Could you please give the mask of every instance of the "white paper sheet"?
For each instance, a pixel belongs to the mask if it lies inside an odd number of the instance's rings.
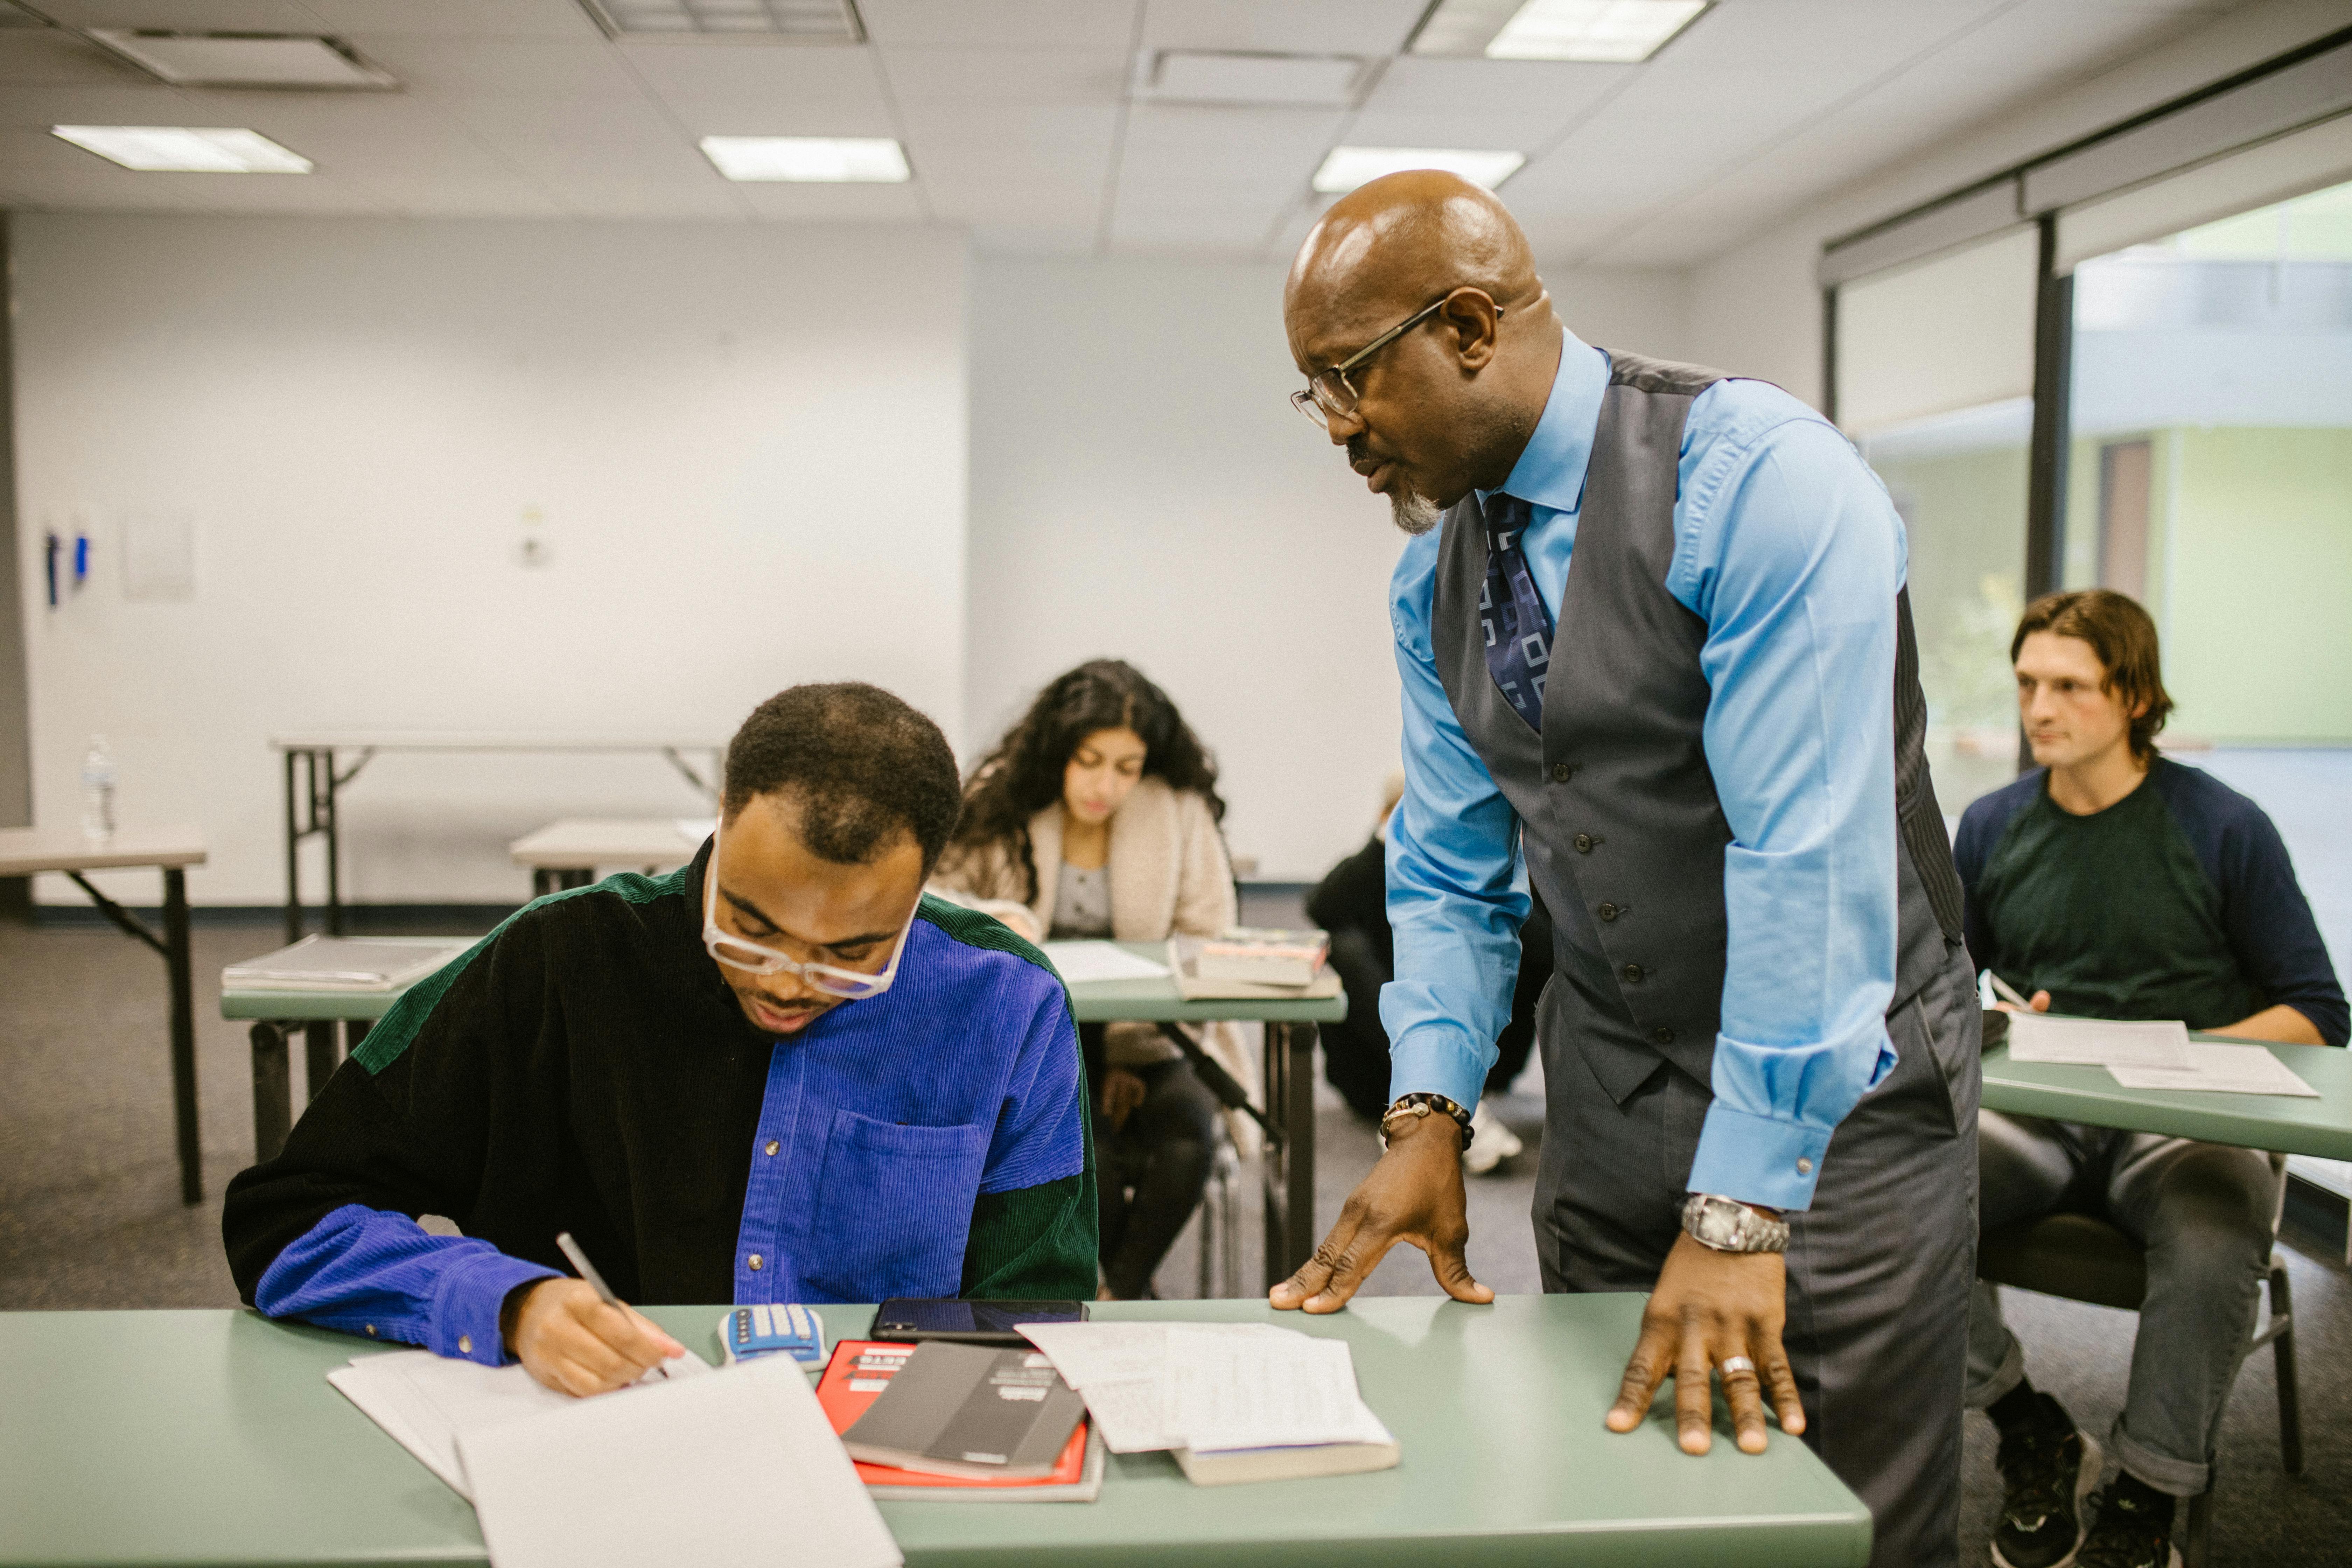
[[[2185,1025],[2179,1021],[2114,1021],[2055,1017],[2028,1013],[2010,1014],[2008,1042],[2011,1059],[2022,1062],[2180,1068],[2188,1064],[2189,1041]]]
[[[575,1401],[560,1411],[467,1434],[458,1442],[493,1568],[640,1568],[648,1563],[807,1563],[840,1568],[898,1568],[904,1560],[796,1363],[779,1356],[615,1396]]]
[[[1394,1440],[1360,1398],[1347,1342],[1291,1332],[1252,1336],[1203,1334],[1177,1324],[1169,1330],[1166,1425],[1194,1452],[1337,1443],[1386,1443]]]
[[[520,1364],[496,1368],[420,1350],[358,1357],[328,1373],[328,1381],[460,1496],[472,1497],[458,1455],[459,1436],[554,1412],[581,1402],[536,1382]],[[690,1352],[668,1363],[638,1386],[648,1387],[710,1373],[710,1366]]]
[[[1085,940],[1045,942],[1041,950],[1067,984],[1160,978],[1171,973],[1163,963],[1132,953],[1108,941]]]
[[[2188,1046],[2188,1064],[2179,1068],[2110,1065],[2109,1070],[2119,1085],[2127,1088],[2319,1098],[2319,1094],[2294,1072],[2262,1046],[2194,1042]]]

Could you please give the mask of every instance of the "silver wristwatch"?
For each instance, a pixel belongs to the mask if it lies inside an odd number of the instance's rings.
[[[1737,1253],[1784,1253],[1790,1235],[1790,1225],[1744,1203],[1717,1194],[1691,1194],[1683,1208],[1682,1227],[1696,1240],[1715,1250]]]

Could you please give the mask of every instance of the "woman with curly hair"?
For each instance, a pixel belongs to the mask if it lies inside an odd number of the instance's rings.
[[[1176,933],[1215,935],[1236,921],[1236,891],[1219,824],[1223,813],[1213,762],[1167,695],[1128,663],[1108,659],[1088,662],[1054,680],[971,776],[959,826],[932,879],[935,889],[987,910],[1032,940],[1092,938],[1159,942]],[[1218,1103],[1175,1044],[1151,1024],[1112,1024],[1081,1028],[1096,1103],[1103,1294],[1118,1300],[1147,1296],[1154,1271],[1199,1202],[1213,1152]],[[1243,1026],[1216,1023],[1194,1032],[1203,1049],[1255,1097],[1255,1075]]]

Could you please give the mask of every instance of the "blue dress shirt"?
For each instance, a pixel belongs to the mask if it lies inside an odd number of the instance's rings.
[[[1724,852],[1727,953],[1709,1108],[1686,1185],[1784,1210],[1808,1208],[1833,1128],[1895,1063],[1884,1016],[1893,994],[1897,928],[1892,696],[1897,596],[1906,566],[1903,527],[1885,490],[1845,438],[1808,406],[1768,383],[1727,379],[1695,398],[1683,435],[1667,592],[1706,624],[1700,663],[1712,692],[1702,741],[1733,841]],[[1528,898],[1516,816],[1460,727],[1433,666],[1430,620],[1440,535],[1434,531],[1407,543],[1391,582],[1391,616],[1403,693],[1404,794],[1388,836],[1389,910],[1395,935],[1395,979],[1383,989],[1380,1012],[1392,1045],[1391,1095],[1431,1090],[1475,1105],[1509,1008]],[[1533,507],[1524,545],[1538,589],[1557,623],[1610,361],[1569,333],[1546,411],[1502,489]]]

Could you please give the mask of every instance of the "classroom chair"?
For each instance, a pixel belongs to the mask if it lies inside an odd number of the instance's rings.
[[[1977,1272],[1990,1282],[2074,1300],[2137,1311],[2147,1289],[2145,1248],[2107,1221],[2083,1214],[2057,1213],[1987,1233],[1980,1238]],[[2268,1343],[2273,1351],[2283,1466],[2289,1474],[2302,1473],[2302,1456],[2289,1275],[2274,1247],[2268,1270],[2269,1321],[2251,1334],[2246,1354]],[[2185,1568],[2205,1568],[2211,1520],[2212,1487],[2189,1500]],[[2270,1155],[2278,1187],[2272,1233],[2275,1241],[2284,1202],[2284,1155]]]
[[[1241,1196],[1244,1189],[1241,1159],[1223,1117],[1218,1121],[1219,1136],[1198,1211],[1199,1246],[1198,1294],[1202,1300],[1243,1295],[1242,1276]]]

